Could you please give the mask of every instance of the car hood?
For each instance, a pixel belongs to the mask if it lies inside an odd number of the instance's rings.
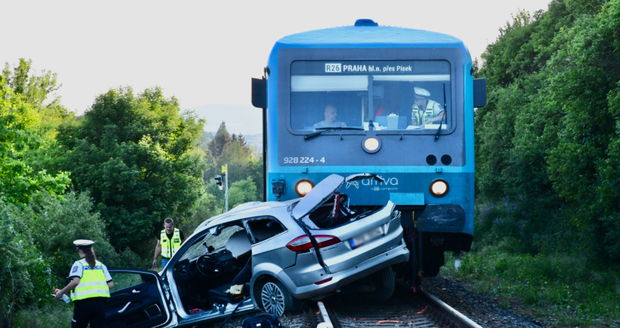
[[[384,180],[375,174],[369,173],[362,173],[348,176],[346,178],[336,174],[332,174],[321,181],[306,195],[300,200],[294,208],[291,214],[294,219],[299,220],[319,207],[333,196],[334,193],[346,182],[370,178],[383,182]]]

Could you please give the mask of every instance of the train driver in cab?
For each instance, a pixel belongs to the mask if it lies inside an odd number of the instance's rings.
[[[335,106],[329,104],[325,107],[324,114],[324,120],[316,123],[313,125],[315,128],[320,127],[345,127],[346,125],[345,123],[337,120],[337,110]]]
[[[434,123],[438,124],[444,117],[444,110],[439,103],[430,99],[431,94],[428,90],[418,87],[414,87],[414,103],[412,107],[411,120],[410,124],[414,126],[420,126],[424,124]]]

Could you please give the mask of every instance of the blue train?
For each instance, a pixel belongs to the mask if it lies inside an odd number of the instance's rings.
[[[286,36],[275,43],[262,79],[252,79],[252,104],[263,109],[265,177],[265,199],[270,200],[284,200],[302,196],[315,184],[332,173],[346,175],[363,172],[374,173],[382,177],[384,182],[369,179],[350,183],[343,187],[352,207],[383,206],[390,200],[400,209],[407,244],[412,254],[410,261],[400,272],[417,287],[422,277],[436,275],[443,264],[445,251],[469,251],[473,239],[474,187],[474,108],[486,104],[486,80],[473,78],[472,58],[462,41],[449,35],[415,29],[381,26],[369,19],[359,19],[351,26],[322,29]]]

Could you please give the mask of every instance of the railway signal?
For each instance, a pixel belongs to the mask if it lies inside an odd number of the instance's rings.
[[[220,175],[219,175],[214,178],[216,182],[216,185],[220,188],[218,189],[223,190],[222,176]]]

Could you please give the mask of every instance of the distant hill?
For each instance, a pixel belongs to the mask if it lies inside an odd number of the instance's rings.
[[[260,108],[255,108],[250,105],[220,104],[208,104],[192,108],[200,118],[204,118],[207,122],[204,129],[209,136],[209,140],[213,138],[219,127],[222,122],[226,122],[226,128],[230,134],[240,134],[244,135],[246,141],[260,153],[263,149],[262,144],[262,112]]]
[[[260,152],[261,154],[263,149],[262,138],[262,134],[257,134],[259,135],[244,135],[247,142],[251,146],[256,149],[257,153],[256,155],[260,155]]]
[[[254,135],[262,135],[262,110],[251,105],[225,104],[207,104],[192,108],[199,117],[206,119],[205,131],[217,131],[221,123],[225,121],[227,129],[230,133],[241,134],[245,136]]]

